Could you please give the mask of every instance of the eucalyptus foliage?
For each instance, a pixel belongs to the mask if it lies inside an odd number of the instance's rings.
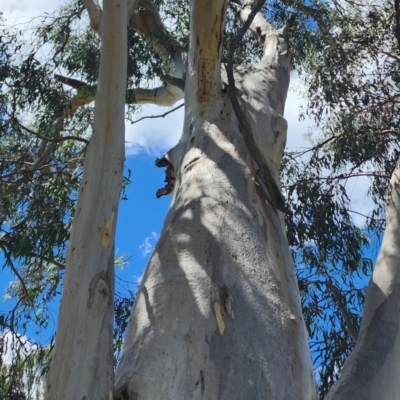
[[[400,82],[399,11],[390,1],[357,3],[351,0],[318,2],[270,0],[265,3],[265,12],[275,26],[281,26],[292,13],[296,15],[291,41],[293,67],[305,84],[308,103],[302,112],[314,118],[317,129],[307,151],[287,151],[282,170],[282,183],[292,214],[286,217],[289,241],[294,255],[314,362],[319,375],[320,393],[322,397],[336,379],[346,357],[354,345],[364,300],[366,278],[372,270],[372,261],[364,255],[373,233],[379,238],[384,226],[384,195],[399,152],[399,86]],[[43,330],[49,323],[49,304],[58,300],[64,274],[65,252],[81,177],[86,145],[90,139],[93,120],[93,102],[100,59],[100,40],[91,29],[81,0],[73,0],[52,15],[47,15],[24,30],[3,25],[0,32],[0,115],[0,247],[3,253],[4,264],[15,276],[6,293],[16,303],[11,311],[0,316],[0,332],[18,335],[25,332],[28,324],[33,323]],[[151,38],[142,37],[131,26],[128,30],[128,92],[126,118],[130,121],[137,108],[134,101],[134,90],[162,78],[171,60],[153,51]],[[189,25],[188,1],[159,0],[154,2],[172,29],[167,34],[187,50]],[[356,226],[352,217],[357,210],[350,210],[349,181],[366,175],[372,180],[368,194],[375,204],[363,227]],[[116,317],[115,346],[117,359],[134,294],[128,293],[117,296],[115,309]],[[226,63],[230,40],[241,25],[237,16],[237,6],[233,0],[228,9],[223,52]],[[251,36],[247,33],[236,52],[237,63],[252,62],[261,56]],[[18,391],[22,381],[17,379],[22,353],[15,345],[15,356],[8,370],[7,385]],[[36,354],[40,346],[36,343],[31,354]],[[45,366],[43,357],[35,360]]]

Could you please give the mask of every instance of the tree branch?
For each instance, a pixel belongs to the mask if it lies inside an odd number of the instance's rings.
[[[131,123],[132,125],[137,123],[145,119],[152,119],[159,118],[163,118],[172,113],[185,105],[184,104],[183,102],[182,104],[170,110],[163,114],[154,116],[146,116],[134,121]]]
[[[354,343],[356,343],[358,335],[352,322],[350,313],[344,305],[342,299],[342,295],[339,289],[332,283],[330,279],[326,280],[326,284],[331,291],[335,302],[343,315],[346,325],[349,336],[350,336]]]
[[[127,90],[126,99],[126,104],[153,104],[161,106],[171,106],[179,100],[183,99],[184,94],[181,89],[173,85],[167,84],[166,86],[162,86],[152,89],[145,89],[139,88],[137,89]]]
[[[65,265],[53,259],[34,253],[30,252],[32,253],[27,254],[28,257],[33,257],[41,259],[46,262],[51,263],[57,266],[61,269],[65,269]],[[4,252],[8,251],[10,256],[12,251],[12,246],[10,243],[3,240],[0,240],[0,247],[2,247]],[[7,250],[5,250],[5,247],[7,247]]]
[[[7,243],[1,240],[0,241],[0,246],[5,254],[6,258],[6,264],[8,264],[13,272],[16,276],[20,283],[23,291],[26,297],[30,302],[33,306],[34,303],[32,299],[31,299],[28,291],[22,277],[21,276],[11,260],[11,256],[10,249],[7,250],[6,247]]]
[[[264,0],[257,0],[248,16],[247,20],[237,34],[232,38],[229,49],[228,62],[226,68],[229,86],[228,92],[233,109],[236,115],[240,131],[244,139],[246,145],[251,155],[258,165],[259,169],[258,173],[268,192],[270,200],[275,208],[283,212],[290,213],[290,211],[285,204],[285,201],[278,185],[275,180],[265,159],[258,147],[254,139],[253,133],[244,113],[241,109],[237,95],[233,70],[234,56],[235,50],[240,41],[258,13],[264,4]]]
[[[14,122],[15,122],[23,129],[29,133],[32,134],[45,141],[57,143],[60,142],[70,140],[80,141],[86,144],[86,146],[90,142],[86,139],[75,136],[65,136],[58,138],[50,138],[42,135],[26,127],[19,122],[20,121],[15,120]]]
[[[56,74],[54,76],[58,81],[71,87],[75,89],[79,89],[83,87],[87,87],[87,84],[79,80],[75,79]]]
[[[156,7],[152,1],[148,0],[140,0],[139,7],[134,12],[129,22],[129,26],[133,29],[149,43],[157,54],[165,61],[167,61],[171,58],[176,60],[177,57],[182,58],[182,54],[186,54],[181,44],[168,32],[163,23]],[[183,77],[182,70],[179,78]]]
[[[102,11],[100,6],[97,0],[83,0],[83,2],[88,12],[90,20],[90,25],[93,30],[101,37],[102,27]]]

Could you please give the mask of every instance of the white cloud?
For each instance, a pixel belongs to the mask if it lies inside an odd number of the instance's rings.
[[[166,152],[178,142],[182,134],[184,115],[184,109],[183,107],[163,118],[145,119],[135,124],[126,123],[126,155],[136,155],[142,153],[158,156]],[[285,110],[285,117],[288,122],[288,134],[287,147],[310,147],[310,143],[305,140],[305,135],[309,132],[313,125],[312,120],[308,118],[299,122],[299,111],[300,107],[305,101],[301,96],[299,92],[300,85],[298,78],[294,75],[288,95]],[[136,115],[136,120],[146,116],[161,115],[183,102],[178,102],[174,106],[169,108],[152,105],[146,105],[142,106],[141,113]]]
[[[182,134],[184,114],[184,106],[163,118],[159,118],[145,119],[133,125],[126,123],[126,155],[135,155],[143,152],[152,155],[160,155],[164,153],[174,146],[179,140]],[[163,114],[182,103],[178,101],[174,106],[169,108],[152,105],[146,105],[142,107],[141,113],[135,116],[136,120],[146,116],[154,116]]]
[[[367,197],[367,193],[371,185],[371,179],[365,176],[360,176],[362,177],[357,177],[350,180],[346,183],[346,188],[348,195],[350,198],[350,204],[349,208],[352,212],[350,213],[355,224],[356,225],[361,228],[365,227],[366,219],[364,216],[368,216],[374,208],[374,204],[371,198]]]
[[[318,130],[314,126],[314,122],[308,117],[301,121],[299,121],[299,116],[300,108],[306,104],[307,100],[301,94],[305,89],[298,77],[294,72],[291,77],[291,82],[286,102],[284,115],[288,123],[287,143],[286,148],[296,148],[311,147],[310,142],[305,139],[305,136],[314,130]]]
[[[159,236],[156,232],[152,232],[148,237],[146,237],[142,244],[138,247],[141,249],[143,257],[145,257],[152,252],[157,241],[159,237]]]
[[[44,15],[44,13],[52,13],[54,10],[63,5],[66,4],[66,0],[51,0],[53,1],[45,0],[22,0],[16,1],[4,0],[0,0],[0,10],[3,14],[3,18],[5,18],[8,25],[13,25],[30,21],[32,18]],[[37,22],[41,21],[38,18]]]

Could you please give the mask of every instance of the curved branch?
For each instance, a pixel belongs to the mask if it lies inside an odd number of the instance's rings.
[[[236,91],[235,81],[233,71],[234,54],[237,46],[243,37],[245,33],[264,4],[264,0],[258,0],[254,5],[246,21],[243,25],[238,34],[234,36],[230,44],[228,59],[228,63],[226,68],[229,86],[228,92],[233,109],[236,115],[240,131],[244,139],[246,145],[251,155],[259,167],[258,173],[269,195],[271,201],[274,208],[283,212],[290,213],[290,211],[285,204],[285,201],[278,185],[275,181],[267,162],[256,144],[250,125],[247,120],[245,115],[240,106]]]
[[[102,10],[97,0],[83,0],[83,2],[88,12],[90,20],[90,25],[95,32],[101,37],[102,27]]]
[[[29,133],[32,134],[45,141],[52,142],[56,143],[65,141],[70,140],[80,141],[86,144],[90,143],[89,142],[88,140],[80,137],[74,136],[65,136],[58,138],[50,138],[42,135],[26,127],[19,122],[20,121],[15,120],[16,123],[23,129]]]
[[[162,21],[157,9],[152,1],[148,0],[140,0],[139,7],[133,13],[132,17],[129,21],[129,26],[137,32],[153,49],[165,62],[171,62],[167,72],[170,75],[177,78],[184,79],[186,67],[186,63],[187,55],[183,47],[167,30]]]
[[[134,121],[131,123],[132,125],[137,123],[145,119],[152,119],[159,118],[163,118],[172,113],[185,105],[184,104],[183,102],[182,104],[170,110],[163,114],[154,116],[146,116]]]
[[[45,162],[52,152],[54,150],[55,144],[61,138],[60,134],[63,128],[64,119],[73,116],[76,111],[79,107],[83,105],[88,104],[95,100],[95,95],[90,95],[86,97],[82,97],[78,94],[76,97],[72,98],[69,104],[65,109],[58,119],[55,126],[55,130],[54,136],[50,142],[46,147],[39,159],[28,169],[31,171],[33,171],[40,167]],[[49,141],[47,137],[45,140]]]
[[[5,254],[6,258],[6,264],[8,264],[20,283],[23,291],[26,297],[30,302],[33,306],[33,301],[30,296],[26,286],[21,276],[11,260],[11,256],[10,249],[7,250],[6,247],[7,243],[1,240],[0,241],[0,246],[3,250]]]

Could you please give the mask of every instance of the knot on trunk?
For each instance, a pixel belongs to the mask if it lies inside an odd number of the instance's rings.
[[[161,198],[159,197],[170,194],[173,190],[175,185],[176,178],[175,177],[174,171],[174,167],[171,162],[167,159],[165,155],[160,159],[161,158],[156,158],[155,165],[160,168],[165,167],[166,167],[165,173],[166,175],[164,182],[166,182],[166,186],[162,188],[157,190],[156,195],[157,198]]]

